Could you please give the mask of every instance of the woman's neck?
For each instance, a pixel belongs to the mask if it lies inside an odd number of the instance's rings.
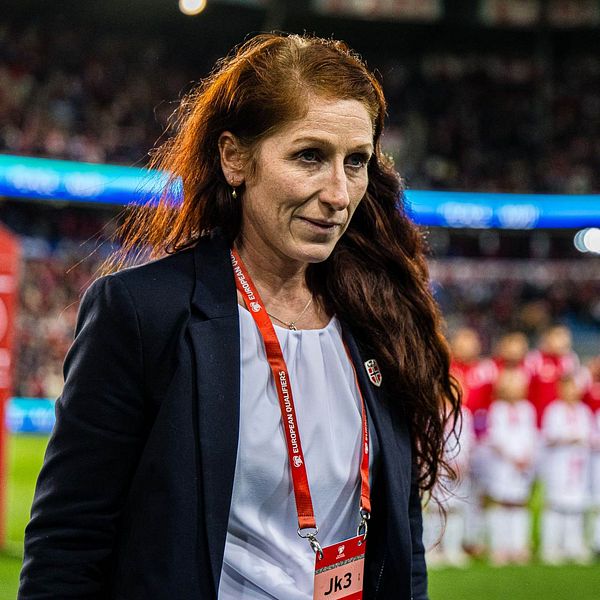
[[[311,329],[324,327],[329,321],[329,317],[316,301],[313,301],[304,312],[308,302],[312,298],[312,294],[306,282],[306,271],[308,263],[286,260],[269,252],[258,248],[248,243],[240,244],[236,242],[236,248],[250,276],[260,295],[268,313],[276,316],[276,324],[294,322],[302,312],[302,319],[298,321],[297,327]],[[238,292],[238,302],[243,303],[241,296]]]
[[[297,299],[306,301],[310,295],[306,282],[306,274],[307,264],[283,259],[270,252],[263,251],[246,243],[242,245],[236,245],[238,252],[263,300],[267,305],[272,301],[293,301]]]

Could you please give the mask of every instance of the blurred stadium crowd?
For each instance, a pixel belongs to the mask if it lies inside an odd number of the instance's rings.
[[[419,56],[373,57],[372,62],[381,71],[389,106],[390,123],[384,144],[412,188],[518,192],[585,193],[600,189],[600,57],[592,52],[557,60],[550,75],[533,55],[470,53],[425,53]],[[207,72],[216,57],[201,51],[194,58],[194,67],[169,53],[160,37],[145,39],[134,35],[96,34],[89,30],[62,25],[62,30],[5,25],[0,25],[0,152],[96,162],[135,164],[146,161],[148,149],[158,140],[182,90]]]
[[[16,358],[13,379],[13,395],[19,397],[56,398],[61,392],[63,383],[62,362],[73,337],[80,297],[96,275],[101,262],[112,247],[106,241],[116,225],[112,209],[89,210],[72,207],[53,206],[46,203],[17,203],[5,202],[0,204],[0,221],[19,236],[21,243],[21,265],[17,322],[15,330]]]
[[[530,339],[534,343],[552,323],[562,322],[571,330],[577,352],[584,357],[594,356],[600,348],[600,281],[598,277],[599,262],[593,261],[587,267],[582,260],[508,260],[484,258],[449,257],[431,260],[431,273],[436,299],[444,314],[450,331],[467,325],[479,333],[484,352],[492,352],[496,341],[507,331],[520,330]]]
[[[481,278],[481,263],[431,261],[435,291],[452,333],[453,370],[465,390],[460,449],[450,442],[448,454],[462,476],[454,496],[447,500],[448,520],[443,542],[430,552],[430,563],[465,564],[468,550],[478,554],[485,548],[495,564],[529,561],[531,553],[531,513],[528,506],[535,481],[543,482],[544,502],[540,539],[541,558],[551,563],[568,559],[584,561],[600,549],[600,372],[597,341],[600,330],[600,282],[595,272],[581,277],[581,262],[572,268],[578,274],[565,279],[556,264],[547,263],[545,277],[537,281],[529,271],[488,261],[485,271],[499,275]],[[520,192],[585,193],[600,192],[600,55],[588,53],[557,60],[550,75],[533,55],[446,53],[382,59],[378,65],[389,102],[389,127],[383,143],[411,188]],[[47,157],[99,163],[142,164],[161,135],[181,93],[208,71],[217,56],[198,55],[193,66],[170,54],[160,38],[145,39],[134,35],[102,34],[62,24],[61,30],[0,24],[0,153]],[[22,237],[23,253],[14,396],[56,398],[62,389],[62,362],[73,337],[79,297],[94,276],[107,248],[97,249],[91,238],[101,241],[111,234],[110,215],[62,207],[51,215],[38,205],[15,208],[5,201],[0,208],[0,219]],[[439,515],[431,502],[425,516],[429,545],[439,536]],[[573,350],[570,334],[596,332],[591,342]]]
[[[65,247],[57,254],[50,256],[34,256],[25,261],[21,276],[19,313],[17,319],[17,359],[15,367],[13,394],[20,397],[55,398],[61,393],[63,385],[62,363],[73,338],[80,294],[91,281],[97,264],[93,261],[84,261],[80,267],[69,270],[78,260],[79,253],[76,248]]]
[[[153,147],[174,107],[164,100],[176,101],[180,92],[192,79],[191,71],[167,61],[159,41],[141,40],[134,35],[96,35],[89,30],[66,27],[59,31],[35,26],[24,28],[0,23],[0,152],[90,162],[131,164],[146,160],[148,149]]]

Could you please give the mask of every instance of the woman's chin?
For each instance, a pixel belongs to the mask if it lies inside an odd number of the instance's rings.
[[[303,262],[311,264],[323,262],[329,258],[335,246],[334,244],[328,245],[330,244],[325,245],[321,244],[317,245],[312,244],[298,249],[297,255]]]

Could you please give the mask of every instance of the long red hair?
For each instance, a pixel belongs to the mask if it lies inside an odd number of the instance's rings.
[[[307,283],[328,311],[349,323],[355,336],[377,358],[393,402],[410,423],[419,486],[423,491],[432,489],[441,468],[450,470],[444,459],[445,423],[457,416],[461,393],[449,373],[449,350],[442,332],[442,319],[430,291],[423,237],[405,213],[401,179],[389,159],[382,154],[380,142],[387,107],[380,83],[355,53],[340,41],[298,35],[262,34],[249,40],[216,65],[214,71],[183,99],[170,125],[171,137],[151,154],[151,166],[170,173],[171,180],[182,186],[182,197],[176,201],[166,192],[155,206],[132,208],[118,232],[122,248],[104,264],[104,274],[136,261],[136,257],[156,258],[194,245],[200,237],[218,227],[232,244],[241,229],[243,200],[234,200],[221,170],[218,142],[221,132],[230,131],[241,141],[250,159],[258,144],[281,126],[304,115],[309,94],[338,99],[356,99],[365,105],[373,121],[375,152],[368,165],[369,186],[349,226],[327,261],[308,266]]]

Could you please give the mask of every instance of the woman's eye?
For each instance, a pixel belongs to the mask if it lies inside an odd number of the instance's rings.
[[[315,150],[309,149],[301,152],[299,155],[300,158],[308,162],[315,162],[319,159],[318,152]]]
[[[366,165],[368,161],[368,157],[364,155],[360,154],[354,154],[349,156],[347,160],[347,164],[352,167],[356,168],[360,168]]]

